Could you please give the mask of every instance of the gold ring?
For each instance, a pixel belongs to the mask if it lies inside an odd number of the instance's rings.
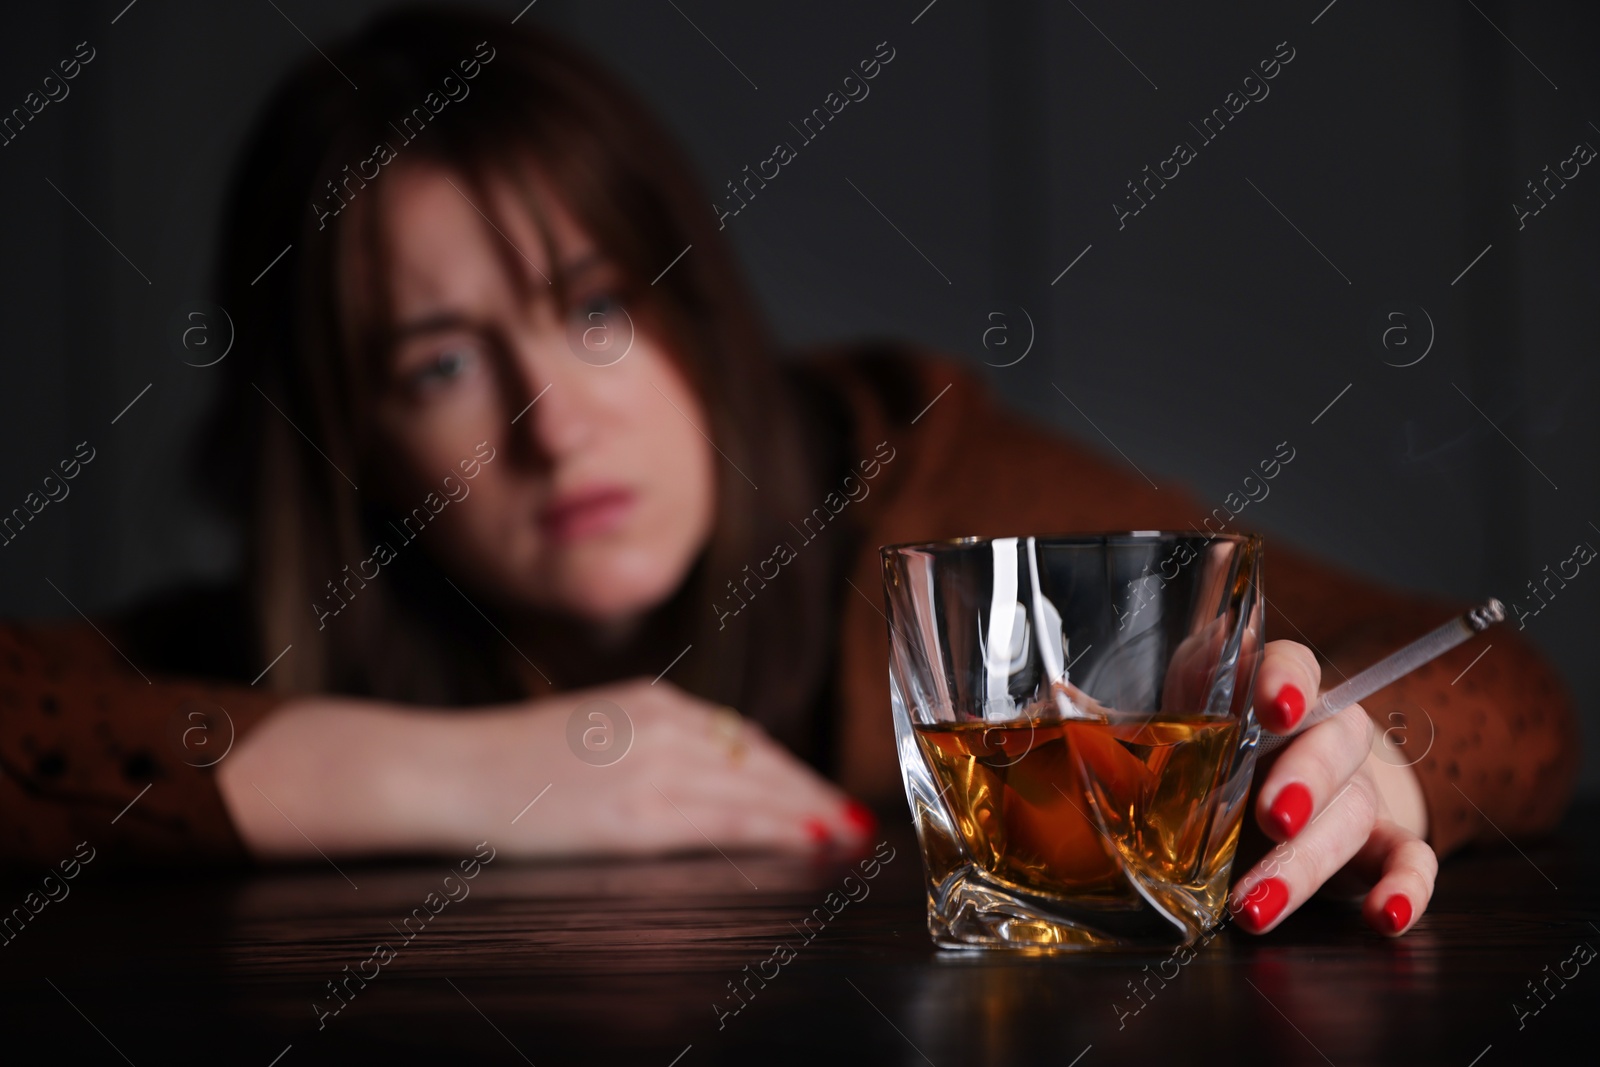
[[[742,763],[746,747],[743,740],[743,718],[734,708],[724,705],[717,708],[712,712],[711,729],[712,735],[725,745],[730,766],[737,767]]]

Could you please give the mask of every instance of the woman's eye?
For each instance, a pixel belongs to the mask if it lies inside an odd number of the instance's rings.
[[[438,353],[410,374],[412,383],[419,386],[427,386],[451,381],[459,377],[469,369],[477,354],[468,348],[451,348]]]
[[[575,303],[572,315],[587,325],[596,324],[619,313],[621,309],[621,303],[614,294],[602,291]]]
[[[632,346],[634,326],[621,297],[615,291],[597,290],[590,295],[571,304],[569,312],[568,341],[575,355],[585,362],[600,366],[610,366],[625,356]]]

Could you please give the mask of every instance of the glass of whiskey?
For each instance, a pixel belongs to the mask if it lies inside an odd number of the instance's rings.
[[[995,538],[894,545],[881,549],[890,643],[890,690],[899,759],[927,876],[930,933],[941,948],[1014,947],[1053,950],[1136,948],[1189,943],[1221,919],[1260,733],[1249,701],[1262,645],[1261,538],[1141,531],[1087,535]]]

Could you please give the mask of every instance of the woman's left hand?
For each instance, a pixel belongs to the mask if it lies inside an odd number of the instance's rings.
[[[1277,845],[1236,882],[1228,907],[1245,929],[1255,934],[1271,930],[1335,875],[1367,887],[1362,909],[1366,922],[1385,935],[1401,935],[1423,913],[1432,895],[1438,858],[1426,841],[1426,809],[1418,780],[1409,766],[1382,759],[1374,747],[1377,731],[1370,717],[1358,704],[1295,737],[1272,759],[1260,784],[1254,816],[1262,830]],[[1285,734],[1299,724],[1320,690],[1321,672],[1315,656],[1302,644],[1281,640],[1266,644],[1255,687],[1254,704],[1263,729]]]

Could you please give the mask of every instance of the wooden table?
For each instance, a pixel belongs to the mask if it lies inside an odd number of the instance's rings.
[[[921,865],[907,827],[885,830],[893,856],[869,883],[851,862],[716,853],[648,862],[519,865],[499,856],[470,880],[446,881],[454,861],[400,866],[323,865],[240,877],[122,877],[90,865],[0,953],[6,1062],[92,1063],[361,1064],[633,1064],[688,1067],[709,1063],[1046,1064],[1087,1067],[1116,1063],[1443,1064],[1451,1067],[1600,1062],[1590,1030],[1600,998],[1600,964],[1565,963],[1583,942],[1600,948],[1600,804],[1578,808],[1551,841],[1460,856],[1447,865],[1432,909],[1403,941],[1378,938],[1343,904],[1314,904],[1265,939],[1226,930],[1181,969],[1165,953],[1029,957],[935,951],[926,933]],[[348,981],[349,1003],[332,998],[327,983],[357,972],[376,977]],[[418,907],[429,917],[408,942],[399,926]],[[801,920],[820,907],[830,920],[802,937]],[[737,1006],[729,982],[754,991],[738,1014],[718,1015]],[[7,908],[38,881],[6,882]],[[1542,1010],[1527,986],[1549,980]],[[779,941],[794,950],[787,962],[772,962]],[[380,963],[373,954],[380,941],[395,954]]]

